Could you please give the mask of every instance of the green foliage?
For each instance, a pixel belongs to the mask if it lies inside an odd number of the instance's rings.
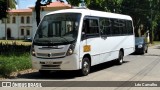
[[[8,10],[7,6],[6,1],[2,0],[0,0],[0,19],[5,18],[6,18],[7,13],[6,10]]]
[[[13,72],[27,69],[31,68],[30,52],[29,54],[30,51],[30,47],[32,46],[28,45],[30,46],[23,45],[19,45],[15,43],[0,43],[0,76],[8,76]]]
[[[16,1],[14,0],[0,0],[0,19],[8,17],[7,16],[7,11],[10,9],[16,8]]]
[[[16,7],[16,0],[5,0],[9,2],[7,2],[8,8],[12,9],[15,9]]]
[[[29,53],[30,51],[30,47],[32,46],[28,45],[19,45],[16,43],[8,44],[10,43],[0,43],[0,55],[6,55],[7,56],[14,55],[18,56],[27,52]]]
[[[78,6],[81,1],[82,0],[66,0],[67,2],[73,6]]]
[[[19,71],[31,68],[31,61],[29,55],[30,57],[29,53],[25,53],[27,54],[22,54],[19,56],[14,55],[8,56],[0,55],[0,76],[2,77],[3,76],[4,77],[9,76],[12,72]]]
[[[154,31],[158,30],[157,27],[160,20],[160,0],[84,0],[88,8],[90,9],[103,11],[112,12],[123,14],[130,15],[133,19],[135,29],[135,33],[137,37],[138,35],[138,30],[141,24],[145,25],[144,26],[144,30],[146,31],[149,30],[150,32],[150,33]],[[81,0],[67,0],[69,3],[70,4],[77,7]],[[152,42],[153,39],[152,36],[150,36]],[[153,34],[149,34],[151,35]]]

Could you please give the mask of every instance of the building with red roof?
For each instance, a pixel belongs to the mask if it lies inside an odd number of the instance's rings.
[[[6,34],[8,39],[20,39],[31,38],[33,37],[35,32],[37,28],[36,23],[36,14],[34,8],[35,7],[30,7],[27,9],[13,9],[9,11],[8,10],[9,14],[8,17],[6,21],[7,22],[6,27],[6,31],[5,28],[5,20],[0,20],[0,39],[4,39],[5,37],[5,32],[8,34]],[[53,2],[46,6],[42,6],[41,9],[41,20],[43,16],[48,13],[52,11],[64,9],[68,9],[71,8],[71,5],[65,3],[57,2]]]

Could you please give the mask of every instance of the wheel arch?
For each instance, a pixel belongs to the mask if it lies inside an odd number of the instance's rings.
[[[84,58],[87,57],[89,59],[90,63],[91,66],[92,64],[91,59],[91,55],[90,54],[86,54],[82,57]],[[82,58],[82,60],[83,60],[83,59]]]
[[[124,53],[124,49],[122,48],[120,48],[119,53],[121,51],[123,53],[123,57],[125,54]]]

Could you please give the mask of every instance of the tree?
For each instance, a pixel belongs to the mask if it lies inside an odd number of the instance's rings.
[[[82,0],[66,0],[67,2],[73,6],[78,6],[81,1]]]
[[[104,11],[118,13],[123,14],[130,15],[133,19],[135,30],[135,35],[138,36],[138,31],[141,24],[143,24],[144,28],[143,28],[146,33],[148,29],[150,33],[150,38],[151,44],[154,38],[152,32],[154,32],[157,26],[159,21],[160,21],[160,0],[84,0],[86,4],[86,6],[90,9]],[[68,3],[74,6],[78,6],[78,4],[82,1],[80,0],[67,0]]]
[[[115,12],[119,12],[120,10],[119,9],[121,8],[119,8],[122,1],[123,0],[85,0],[83,1],[87,4],[86,5],[89,9],[103,11]],[[82,0],[66,0],[67,2],[73,6],[78,6],[79,4],[80,2],[81,4]]]
[[[5,18],[7,18],[7,14],[8,10],[15,8],[16,8],[16,1],[14,0],[0,0],[0,19]]]
[[[158,24],[157,25],[158,16],[160,15],[160,11],[159,6],[160,8],[159,4],[160,6],[160,0],[123,0],[121,6],[122,13],[121,11],[121,13],[129,15],[133,18],[135,29],[135,35],[138,36],[138,30],[140,25],[143,24],[144,26],[145,33],[148,29],[150,33],[150,40],[151,44],[153,41],[153,37],[154,39],[153,33],[155,29]]]
[[[10,9],[16,8],[16,1],[14,0],[0,0],[0,19],[6,18],[5,19],[5,38],[7,41],[7,28],[6,30],[7,26],[6,19],[7,18],[7,14]]]
[[[41,6],[45,6],[50,4],[52,0],[37,0],[35,5],[36,17],[37,27],[39,25],[40,21],[40,14]],[[45,2],[45,4],[41,4],[44,3]]]
[[[6,1],[2,0],[0,0],[0,19],[5,18],[6,18],[7,12],[6,11],[8,10],[7,6]]]

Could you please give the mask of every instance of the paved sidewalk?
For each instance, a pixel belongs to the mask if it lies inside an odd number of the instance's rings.
[[[157,45],[149,47],[148,52],[146,55],[147,55],[160,56],[160,45]]]

